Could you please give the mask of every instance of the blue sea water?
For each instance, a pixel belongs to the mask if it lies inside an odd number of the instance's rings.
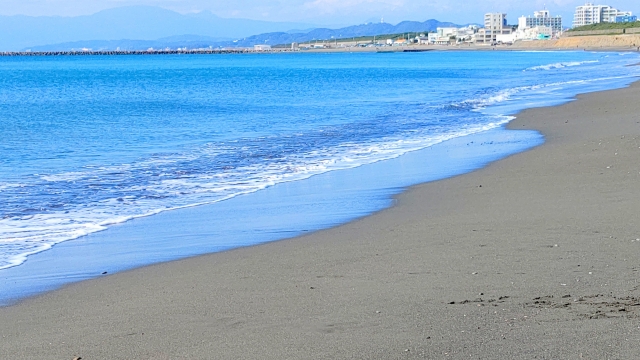
[[[189,228],[183,228],[163,244],[143,244],[150,258],[126,261],[114,268],[120,270],[149,263],[272,240],[344,222],[390,205],[388,187],[397,188],[477,168],[486,162],[538,144],[542,139],[536,134],[504,135],[502,128],[520,109],[563,103],[576,94],[625,86],[640,75],[640,67],[626,66],[640,61],[638,53],[550,52],[492,52],[488,51],[379,54],[307,54],[0,58],[0,276],[14,284],[19,283],[13,275],[21,267],[56,267],[53,245],[76,257],[84,255],[78,251],[88,238],[96,250],[109,239],[94,234],[107,228],[123,239],[115,249],[124,254],[142,244],[148,233],[135,235],[135,226],[115,226],[136,218],[162,219],[169,212],[204,204],[220,204],[210,215],[222,222],[204,231],[210,239],[215,228],[228,242],[187,241]],[[454,149],[467,146],[456,159],[461,165],[454,170],[443,161],[420,162],[415,155],[430,149]],[[21,287],[45,288],[87,275],[69,275],[58,269],[55,282],[50,279]],[[348,184],[348,202],[336,211],[331,184]],[[247,226],[224,227],[245,218],[261,219],[264,232],[252,233]],[[393,183],[393,167],[420,171]],[[118,254],[113,253],[99,263],[103,267]],[[368,181],[349,181],[349,173]]]

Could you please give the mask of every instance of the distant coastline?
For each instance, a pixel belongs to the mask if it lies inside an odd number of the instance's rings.
[[[512,45],[494,45],[496,46],[471,44],[459,45],[416,45],[373,47],[348,46],[342,47],[310,49],[306,50],[285,48],[273,48],[269,50],[259,50],[248,48],[202,49],[152,50],[101,50],[95,51],[91,50],[79,51],[32,51],[0,52],[0,57],[29,56],[84,56],[145,55],[167,55],[198,54],[202,55],[215,54],[262,54],[285,53],[347,53],[364,52],[373,53],[377,52],[382,53],[437,51],[511,51],[542,50],[550,51],[559,50],[613,51],[640,51],[640,34],[630,34],[628,35],[599,35],[572,37],[565,37],[554,40],[519,41]]]

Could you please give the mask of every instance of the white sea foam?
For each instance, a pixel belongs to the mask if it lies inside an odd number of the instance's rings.
[[[11,189],[20,188],[27,186],[26,184],[22,183],[16,183],[0,182],[0,192]]]
[[[628,79],[639,76],[636,73],[624,76],[601,77],[584,80],[577,80],[558,82],[528,86],[524,86],[505,89],[499,91],[495,94],[488,96],[481,96],[464,100],[460,102],[438,107],[463,107],[472,108],[473,111],[482,111],[486,108],[513,100],[515,95],[522,94],[532,94],[547,93],[550,91],[557,91],[569,87],[591,83],[595,84],[606,81]]]
[[[90,206],[78,207],[67,212],[59,212],[7,219],[0,219],[0,246],[2,253],[0,260],[0,269],[16,266],[25,261],[27,256],[45,250],[58,243],[103,230],[112,225],[166,211],[224,201],[239,195],[251,193],[279,183],[301,180],[330,171],[353,168],[366,164],[395,158],[403,154],[437,144],[450,139],[483,131],[500,126],[509,121],[509,117],[497,117],[495,121],[484,125],[463,127],[459,130],[423,138],[395,139],[365,144],[345,144],[337,149],[320,149],[294,156],[285,163],[263,164],[236,168],[232,173],[220,174],[196,175],[184,178],[163,180],[143,186],[146,191],[159,195],[170,195],[160,200],[128,197],[106,199]],[[84,172],[73,172],[41,176],[45,180],[50,182],[59,181],[64,182],[98,178],[117,171],[130,171],[146,163],[142,162],[134,165],[92,168]],[[138,189],[139,185],[131,185],[132,190]]]
[[[524,70],[522,71],[537,71],[542,70],[563,69],[561,68],[580,66],[586,64],[591,64],[600,62],[597,60],[591,60],[593,61],[570,62],[562,62],[543,65],[531,67]]]

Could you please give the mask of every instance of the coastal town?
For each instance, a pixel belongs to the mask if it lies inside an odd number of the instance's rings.
[[[188,46],[134,49],[123,49],[119,47],[111,49],[94,49],[85,47],[68,49],[35,51],[28,50],[0,52],[0,56],[115,55],[161,55],[184,54],[225,54],[291,52],[414,52],[435,50],[496,49],[520,49],[524,48],[551,49],[600,49],[633,50],[640,51],[640,23],[632,11],[618,9],[612,6],[587,3],[576,7],[570,27],[560,15],[555,15],[546,8],[517,18],[515,25],[504,12],[485,13],[481,23],[456,27],[452,26],[441,26],[423,31],[385,34],[371,33],[356,37],[331,36],[330,38],[315,38],[301,42],[279,43],[269,44],[268,40],[243,46]],[[381,19],[380,24],[388,25]]]
[[[425,32],[413,35],[409,34],[395,34],[384,36],[372,37],[360,40],[343,39],[319,40],[302,44],[291,44],[291,49],[324,49],[354,47],[373,47],[423,45],[442,45],[446,46],[455,45],[481,45],[489,46],[502,45],[512,45],[518,42],[524,42],[557,39],[564,36],[568,37],[579,35],[596,35],[614,33],[640,34],[640,24],[637,17],[630,11],[622,11],[608,5],[595,5],[591,2],[576,7],[571,27],[564,27],[562,16],[558,15],[553,16],[548,9],[536,11],[532,15],[519,17],[516,25],[510,25],[505,12],[485,13],[483,22],[484,26],[472,25],[461,27],[438,27],[435,32]],[[592,32],[570,31],[578,30],[582,27],[597,24],[632,24],[637,23],[637,27],[631,27],[621,32],[612,31]],[[263,51],[272,49],[267,45],[255,45],[254,50]]]

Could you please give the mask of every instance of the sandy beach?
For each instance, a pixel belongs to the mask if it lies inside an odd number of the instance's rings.
[[[622,35],[598,35],[586,36],[562,37],[558,39],[535,41],[518,41],[514,44],[510,45],[503,45],[491,46],[488,44],[479,44],[439,45],[419,45],[384,47],[380,48],[374,47],[355,47],[355,43],[348,44],[353,47],[345,47],[303,50],[304,52],[315,53],[367,52],[400,52],[407,51],[411,52],[428,51],[492,51],[496,50],[501,51],[532,51],[530,50],[559,51],[574,50],[578,49],[588,51],[620,51],[633,52],[640,51],[640,34],[626,34]]]
[[[284,241],[151,266],[76,284],[0,310],[0,359],[266,359],[443,359],[631,359],[640,357],[640,294],[638,254],[640,250],[640,82],[628,88],[579,96],[578,100],[561,106],[526,110],[508,125],[512,129],[535,129],[545,134],[546,144],[494,163],[473,173],[413,187],[398,197],[396,206],[343,226]]]

